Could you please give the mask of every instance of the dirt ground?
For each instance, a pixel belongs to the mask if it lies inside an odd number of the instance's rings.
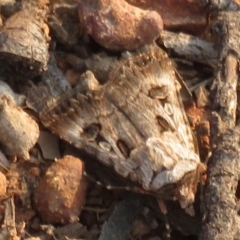
[[[210,1],[171,0],[164,2],[158,1],[114,0],[70,0],[66,1],[56,0],[0,0],[0,197],[0,239],[7,240],[75,240],[79,239],[98,240],[152,240],[239,239],[237,206],[238,200],[238,139],[238,68],[238,45],[236,41],[239,32],[237,27],[239,6],[237,1],[220,1],[219,6]],[[83,82],[84,77],[93,74],[103,87],[114,75],[127,62],[131,66],[135,60],[128,60],[131,54],[136,54],[143,45],[152,45],[154,41],[169,57],[181,90],[181,97],[191,130],[191,143],[208,171],[195,169],[196,194],[194,203],[183,210],[178,201],[165,201],[162,206],[152,194],[143,194],[144,188],[118,171],[116,161],[106,166],[99,161],[96,153],[83,144],[75,145],[81,137],[96,141],[105,152],[109,147],[104,138],[96,140],[99,124],[92,124],[86,129],[79,129],[80,120],[76,118],[74,123],[67,118],[71,113],[71,107],[78,99],[77,86],[81,83],[84,88],[94,89],[96,85]],[[124,141],[118,141],[119,150],[127,156],[130,150]],[[179,190],[180,180],[193,184],[191,178],[184,177],[170,187]],[[91,110],[91,105],[80,106],[87,112]],[[163,129],[168,123],[161,120]],[[103,113],[105,108],[95,110]],[[67,136],[71,136],[73,141],[68,141]],[[60,104],[63,98],[67,104]]]

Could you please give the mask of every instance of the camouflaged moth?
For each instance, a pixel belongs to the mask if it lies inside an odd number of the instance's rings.
[[[206,168],[201,164],[192,133],[180,97],[180,86],[170,60],[165,52],[155,45],[151,45],[143,48],[134,53],[128,54],[114,66],[109,76],[109,81],[102,85],[97,81],[92,72],[88,71],[83,75],[79,84],[64,95],[54,99],[45,108],[40,111],[40,118],[45,126],[65,140],[94,157],[102,163],[113,169],[117,174],[141,187],[144,192],[156,195],[159,199],[168,200],[178,200],[183,208],[191,204],[194,200],[196,189],[200,175]]]

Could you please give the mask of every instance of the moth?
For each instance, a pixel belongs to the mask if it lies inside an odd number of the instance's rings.
[[[90,70],[83,74],[79,84],[65,94],[55,98],[42,109],[39,114],[42,123],[53,132],[77,148],[81,149],[115,171],[115,173],[130,181],[147,193],[155,195],[160,199],[169,200],[178,200],[184,209],[194,201],[195,194],[200,175],[205,170],[200,161],[195,142],[180,97],[180,86],[171,62],[166,53],[155,44],[144,47],[133,53],[126,54],[119,62],[114,64],[109,75],[109,79],[106,83],[101,85]]]

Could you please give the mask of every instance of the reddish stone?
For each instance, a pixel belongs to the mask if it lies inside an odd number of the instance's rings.
[[[54,224],[55,223],[65,224],[69,223],[78,222],[78,218],[81,212],[83,205],[85,201],[86,191],[87,184],[83,175],[84,171],[84,166],[82,162],[77,158],[70,156],[65,156],[64,158],[57,161],[52,164],[47,171],[45,175],[41,180],[38,186],[35,191],[34,200],[34,204],[37,211],[42,218],[45,222]]]
[[[149,10],[143,10],[137,7],[132,6],[123,0],[81,0],[78,7],[79,16],[81,23],[89,35],[97,42],[104,47],[108,49],[120,51],[127,50],[133,50],[145,44],[150,44],[158,37],[160,32],[163,28],[163,24],[162,19],[157,12]]]

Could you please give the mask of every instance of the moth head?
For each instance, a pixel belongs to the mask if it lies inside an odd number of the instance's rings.
[[[161,138],[149,138],[146,144],[148,149],[149,159],[149,163],[151,164],[151,168],[155,173],[153,180],[150,185],[150,189],[156,192],[158,196],[162,195],[163,198],[175,200],[180,202],[182,208],[185,208],[193,203],[194,201],[198,183],[202,181],[202,175],[206,170],[205,165],[200,162],[199,155],[196,153],[191,145],[185,144],[177,139],[173,133],[169,132],[165,132],[161,134]]]

